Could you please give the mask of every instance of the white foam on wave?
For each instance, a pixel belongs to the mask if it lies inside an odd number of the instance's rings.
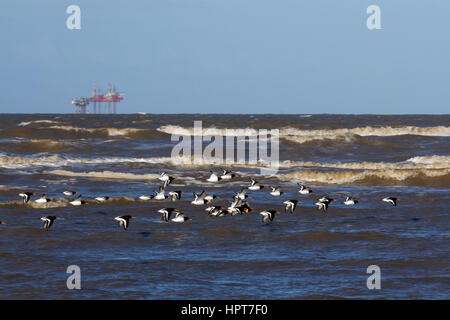
[[[135,180],[153,180],[159,177],[159,174],[138,174],[122,172],[104,171],[79,172],[77,172],[59,169],[57,170],[53,170],[46,173],[55,175],[75,177],[100,178],[98,179],[114,179]]]
[[[0,155],[0,167],[4,168],[13,169],[23,168],[35,166],[51,166],[55,167],[58,166],[63,165],[63,158],[56,155],[52,156],[34,157],[24,157],[12,156]]]
[[[43,166],[56,167],[74,164],[101,164],[124,163],[138,163],[159,164],[170,163],[172,158],[168,157],[138,158],[114,157],[102,158],[77,158],[63,157],[58,155],[35,157],[28,157],[8,156],[0,153],[0,167],[13,169],[18,168],[34,167]]]
[[[278,174],[272,177],[281,181],[309,183],[338,184],[348,184],[362,182],[366,181],[370,184],[369,179],[375,179],[378,181],[403,181],[408,179],[421,177],[428,178],[436,178],[446,176],[450,174],[450,169],[417,169],[413,170],[409,169],[378,169],[376,170],[352,171],[345,170],[340,171],[300,170],[283,174]],[[78,172],[59,169],[49,171],[45,173],[62,176],[101,179],[136,180],[149,180],[156,181],[160,174],[140,174],[125,172],[101,171]],[[179,178],[187,184],[199,184],[203,185],[207,184],[204,180],[197,177],[179,176]],[[234,184],[241,185],[242,181],[235,181]],[[245,173],[241,173],[241,177],[245,177]]]
[[[370,136],[383,137],[405,135],[432,136],[441,137],[446,137],[450,136],[450,127],[441,126],[433,127],[418,127],[412,126],[392,127],[388,126],[384,127],[379,127],[365,126],[365,127],[330,129],[321,129],[305,130],[294,128],[288,128],[280,130],[280,136],[287,140],[298,143],[303,143],[316,140],[339,140],[351,141],[358,137],[368,137]]]
[[[58,126],[52,126],[44,128],[44,129],[48,128],[49,129],[56,129],[68,131],[82,132],[95,133],[95,132],[102,133],[109,136],[124,136],[146,130],[147,129],[129,128],[85,128],[70,126],[56,125]]]
[[[375,170],[388,168],[393,170],[400,169],[445,169],[450,168],[450,156],[442,156],[434,155],[428,156],[414,157],[402,162],[332,162],[295,161],[289,160],[281,161],[277,163],[261,160],[251,163],[246,160],[235,161],[230,163],[226,163],[212,158],[198,158],[184,156],[176,158],[168,157],[152,157],[148,158],[120,157],[90,158],[77,158],[65,157],[57,155],[34,157],[29,157],[9,156],[5,154],[0,154],[0,167],[13,169],[18,168],[45,166],[54,167],[75,164],[98,164],[131,163],[164,164],[175,166],[187,167],[220,166],[250,168],[254,168],[276,166],[287,169],[305,167],[333,168],[338,169],[363,170]]]
[[[22,122],[17,125],[20,126],[27,126],[31,124],[38,123],[57,123],[57,122],[50,120],[34,120],[36,121]]]
[[[146,129],[128,128],[119,129],[117,128],[107,128],[107,132],[109,136],[125,136],[134,133],[140,132]]]
[[[168,165],[184,167],[193,167],[215,165],[225,165],[225,164],[214,159],[202,158],[196,160],[192,157],[179,157],[175,159],[168,157],[133,158],[121,157],[93,158],[77,158],[65,157],[57,155],[34,157],[27,157],[11,156],[0,154],[0,167],[14,169],[30,167],[38,167],[42,166],[55,167],[65,166],[75,164],[102,164],[125,163],[163,164]],[[240,161],[226,165],[228,166],[245,166],[247,165],[246,161]],[[265,162],[260,161],[256,164],[247,164],[251,167],[261,165],[265,165]]]
[[[393,170],[400,169],[446,169],[450,168],[450,156],[430,156],[428,157],[417,157],[409,159],[403,162],[370,162],[366,161],[362,162],[337,162],[333,163],[305,161],[294,161],[286,160],[279,163],[280,168],[312,167],[329,168],[360,170],[375,170],[388,168]],[[417,158],[424,158],[422,159],[415,159]]]
[[[89,128],[83,128],[71,126],[63,125],[57,125],[55,126],[51,126],[46,128],[49,129],[57,129],[69,131],[75,131],[77,132],[82,131],[89,132],[93,132],[97,129]]]
[[[442,177],[450,174],[450,169],[378,169],[374,170],[352,171],[329,171],[307,170],[301,170],[279,175],[276,177],[283,181],[296,181],[306,183],[340,184],[346,184],[367,181],[370,179],[375,179],[388,182],[389,181],[403,181],[408,179],[421,177],[430,178]]]
[[[279,128],[278,133],[279,137],[292,142],[299,143],[304,143],[317,140],[343,140],[349,142],[353,141],[357,137],[370,137],[368,136],[382,137],[404,135],[432,136],[441,137],[446,137],[450,136],[450,127],[444,126],[428,127],[406,126],[396,127],[386,126],[382,127],[364,126],[365,127],[326,129],[313,129],[309,130],[289,127],[285,128]],[[225,128],[207,127],[199,129],[194,129],[194,127],[184,127],[176,125],[166,125],[158,128],[157,130],[164,133],[183,136],[187,135],[196,136],[200,135],[205,136],[222,136],[255,137],[270,134],[272,130],[265,130],[250,128]],[[95,133],[95,132],[109,136],[125,136],[144,131],[149,129],[131,128],[85,128],[67,125],[54,125],[41,128],[42,129],[55,129],[78,132]],[[18,126],[26,126],[35,123],[58,123],[50,120],[36,120],[38,121],[22,122]]]
[[[422,164],[427,165],[434,166],[437,164],[445,164],[445,162],[449,168],[450,166],[450,156],[434,155],[430,155],[432,156],[418,156],[410,158],[405,162],[407,162],[415,164]]]
[[[388,126],[380,127],[365,126],[365,127],[331,129],[315,129],[309,130],[294,128],[279,128],[279,137],[293,142],[300,143],[317,140],[335,140],[339,139],[348,141],[352,141],[355,137],[359,136],[363,137],[374,136],[382,137],[404,135],[435,136],[439,136],[446,137],[450,136],[450,127],[443,126],[431,127],[420,127],[412,126],[392,127]],[[229,136],[257,136],[263,134],[260,130],[251,128],[218,128],[212,127],[208,128],[196,129],[192,127],[183,127],[175,125],[160,126],[157,130],[168,134],[181,135],[189,135],[194,136],[199,135],[208,136],[206,135]]]
[[[338,184],[348,184],[361,182],[370,184],[373,178],[376,184],[380,181],[402,181],[413,178],[439,178],[450,174],[449,156],[430,156],[428,157],[414,157],[402,162],[391,163],[387,162],[334,163],[280,161],[281,172],[272,176],[261,175],[253,173],[255,175],[274,178],[283,181],[311,183]],[[31,158],[0,156],[0,166],[8,168],[19,168],[39,166],[56,168],[45,173],[63,176],[105,179],[146,180],[156,180],[159,174],[141,174],[126,172],[115,172],[107,170],[87,171],[77,172],[59,168],[64,165],[79,164],[140,163],[171,165],[177,168],[186,168],[190,167],[194,170],[185,171],[190,176],[185,176],[184,172],[178,176],[188,184],[202,184],[211,166],[218,164],[206,159],[199,163],[193,163],[188,157],[185,164],[173,163],[170,157],[142,158],[95,158],[91,159],[79,158],[65,158],[58,156],[47,156]],[[270,164],[262,162],[251,164],[244,162],[229,164],[224,164],[224,167],[231,168],[243,178],[248,174],[234,169],[243,168],[250,168],[257,169]],[[204,173],[204,177],[199,177],[199,171]]]
[[[176,125],[165,125],[167,126],[162,126],[157,129],[158,131],[163,132],[169,134],[185,136],[185,135],[198,136],[200,135],[205,136],[256,136],[260,134],[259,130],[251,128],[220,128],[212,127],[199,129],[195,129],[192,127],[183,127]]]

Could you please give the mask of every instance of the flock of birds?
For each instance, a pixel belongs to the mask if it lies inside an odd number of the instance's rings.
[[[209,205],[213,200],[219,198],[217,195],[209,195],[204,191],[199,194],[193,191],[194,199],[191,203],[193,205],[207,205],[205,211],[212,217],[217,217],[224,216],[228,214],[234,215],[247,213],[253,211],[248,201],[247,190],[258,191],[265,189],[258,181],[251,179],[251,183],[248,187],[243,187],[240,192],[236,192],[228,207]],[[140,196],[138,199],[144,201],[153,199],[158,200],[169,199],[174,202],[181,199],[182,191],[172,191],[165,195],[166,188],[170,183],[176,179],[163,171],[158,178],[163,183],[154,194]],[[176,208],[163,208],[157,211],[161,214],[163,221],[184,222],[193,219],[186,216]],[[212,182],[218,182],[222,180],[230,180],[238,176],[231,171],[227,170],[223,170],[221,175],[211,171],[209,178],[205,181]],[[323,196],[315,203],[317,210],[326,212],[330,204],[336,200],[326,196]],[[269,222],[274,220],[276,214],[281,213],[273,209],[269,209],[259,212],[264,223]],[[130,220],[136,217],[129,215],[122,215],[114,218],[123,229],[127,230]],[[62,218],[55,216],[46,216],[41,218],[43,222],[43,230],[49,230],[55,221]],[[301,201],[293,199],[284,201],[285,208],[285,212],[293,213],[298,205]],[[31,201],[31,196],[37,196],[32,192],[22,192],[18,195],[23,198],[24,205]],[[81,195],[71,199],[70,204],[74,206],[80,206],[86,204]],[[298,193],[302,195],[308,195],[313,192],[310,188],[302,184],[298,183],[299,189]],[[400,199],[393,197],[386,197],[380,200],[395,206]],[[277,197],[284,194],[279,187],[271,187],[270,195]],[[343,204],[349,206],[356,205],[359,201],[351,197],[347,196]],[[53,201],[44,194],[37,199],[33,200],[37,203],[45,203]],[[95,197],[96,202],[101,203],[110,200],[108,196]],[[61,192],[67,196],[74,196],[76,191],[68,190]],[[6,223],[0,220],[1,225]]]

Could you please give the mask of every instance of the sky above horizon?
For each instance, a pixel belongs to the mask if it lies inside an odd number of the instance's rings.
[[[0,32],[2,43],[0,54],[0,113],[72,113],[74,108],[70,101],[73,97],[90,96],[93,84],[100,85],[105,92],[109,83],[117,84],[119,90],[126,93],[125,99],[118,106],[119,113],[284,113],[288,114],[333,113],[366,114],[448,114],[450,109],[450,42],[447,35],[450,30],[450,0],[369,0],[282,0],[168,0],[134,1],[51,0],[33,1],[16,0],[2,3],[0,14]],[[368,6],[374,4],[381,8],[381,30],[369,30],[366,25]],[[77,4],[81,10],[81,30],[68,30],[66,8]]]

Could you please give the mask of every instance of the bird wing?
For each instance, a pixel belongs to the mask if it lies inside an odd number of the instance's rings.
[[[198,196],[198,200],[204,200],[206,196],[206,192],[203,190],[201,194]]]

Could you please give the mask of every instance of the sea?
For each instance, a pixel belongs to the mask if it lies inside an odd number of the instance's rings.
[[[263,114],[243,115],[233,114],[0,114],[0,221],[5,222],[0,227],[0,299],[401,299],[450,299],[449,241],[450,237],[450,115],[417,115]],[[251,178],[265,187],[259,191],[247,191],[247,200],[253,211],[241,215],[212,217],[205,211],[206,205],[191,205],[195,193],[205,192],[217,196],[210,205],[228,207],[235,193],[250,185]],[[213,157],[194,161],[193,153],[182,156],[183,162],[174,160],[174,150],[184,138],[187,144],[200,137],[200,151],[207,149],[214,139],[203,139],[208,135],[223,143],[223,151],[216,149]],[[158,178],[163,171],[176,179],[164,191],[183,191],[180,200],[139,200],[140,195],[152,194],[163,184]],[[193,220],[180,223],[163,221],[158,209],[174,207]],[[269,142],[270,161],[250,158],[251,141],[257,139],[259,145]],[[212,171],[221,174],[222,170],[232,170],[233,179],[207,182]],[[334,199],[326,212],[317,210],[316,201],[324,195]],[[40,217],[60,216],[47,232],[43,230]],[[123,215],[134,216],[126,231],[113,218]],[[279,210],[272,222],[263,222],[260,211]],[[293,213],[286,212],[283,201],[297,199],[299,204]],[[26,204],[18,194],[25,191],[36,193]],[[73,207],[69,201],[80,194],[85,204]],[[307,195],[299,194],[299,183],[308,186],[313,192]],[[390,196],[400,199],[395,206],[380,200]],[[33,202],[44,194],[52,201],[42,204]],[[347,196],[359,202],[349,207],[343,204]],[[270,195],[271,187],[281,187],[281,196]],[[236,155],[235,161],[225,161],[226,152]],[[63,196],[64,189],[77,191],[74,196]],[[73,280],[73,265],[79,270],[77,281]],[[261,134],[265,129],[273,133],[265,140]],[[94,199],[100,196],[109,196],[104,203]],[[238,150],[250,155],[238,159]],[[79,289],[67,284],[78,281]],[[203,125],[200,131],[195,129],[195,123]],[[277,170],[263,171],[270,165]],[[275,141],[278,147],[270,154]]]

